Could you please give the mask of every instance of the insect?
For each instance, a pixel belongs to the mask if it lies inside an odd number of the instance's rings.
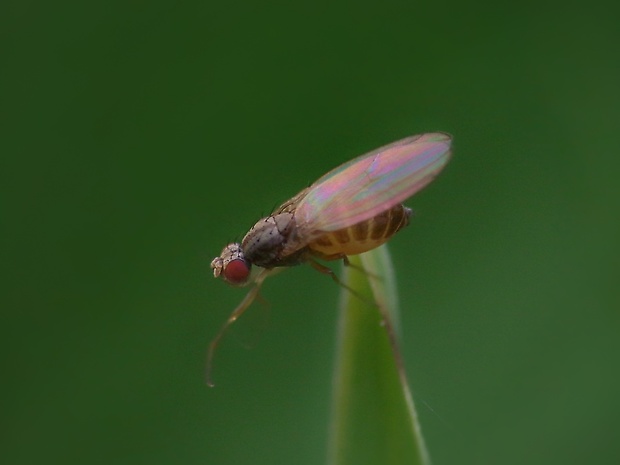
[[[213,387],[210,377],[213,354],[226,329],[249,307],[258,294],[265,279],[285,267],[308,263],[320,272],[330,275],[336,282],[343,285],[331,269],[316,260],[342,260],[348,265],[347,256],[360,254],[380,246],[410,222],[411,210],[401,203],[431,182],[448,161],[451,153],[451,135],[437,132],[413,136],[395,142],[358,157],[334,169],[284,203],[268,216],[259,220],[244,237],[241,242],[226,245],[220,255],[210,263],[215,278],[220,277],[233,286],[254,285],[239,305],[235,308],[218,334],[212,341],[209,348],[207,372],[207,383]],[[261,269],[252,277],[252,265]]]

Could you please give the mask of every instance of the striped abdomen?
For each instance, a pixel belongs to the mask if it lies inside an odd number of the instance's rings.
[[[388,240],[398,231],[409,223],[411,209],[398,205],[370,219],[337,231],[327,233],[308,245],[311,252],[325,259],[335,259],[340,258],[344,255],[356,255],[374,249]]]

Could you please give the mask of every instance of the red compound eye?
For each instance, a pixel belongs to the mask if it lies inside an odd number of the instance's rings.
[[[223,271],[223,273],[225,280],[232,284],[244,284],[247,280],[249,276],[250,272],[250,267],[248,263],[244,260],[240,259],[235,259],[228,263]]]

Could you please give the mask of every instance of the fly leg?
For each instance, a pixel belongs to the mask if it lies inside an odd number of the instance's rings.
[[[343,261],[344,266],[350,267],[364,274],[373,279],[379,280],[380,281],[382,280],[381,276],[375,274],[368,271],[362,266],[361,266],[351,263],[346,255],[342,255],[342,257],[337,257],[342,259]]]
[[[313,268],[320,272],[329,276],[340,286],[346,289],[353,295],[362,301],[372,306],[377,306],[375,302],[369,300],[358,292],[340,280],[340,279],[333,270],[311,258],[307,260]],[[347,257],[343,256],[343,260],[345,261],[345,265],[359,270],[362,272],[366,271],[361,267],[356,266],[349,263]]]
[[[262,284],[266,277],[273,272],[273,270],[265,269],[255,278],[254,286],[247,294],[238,306],[234,309],[216,336],[212,340],[209,346],[207,357],[206,382],[209,387],[213,387],[214,385],[211,376],[214,354],[220,342],[226,331],[247,309],[258,296],[260,300],[259,294]]]
[[[373,273],[369,272],[362,266],[351,263],[347,255],[343,254],[337,254],[329,255],[320,253],[316,251],[312,251],[311,254],[317,256],[322,259],[327,261],[342,260],[344,266],[349,267],[358,271],[373,279],[381,281],[381,277]],[[306,258],[314,268],[323,273],[331,276],[339,285],[343,285],[332,270],[325,266],[315,261],[311,257]]]

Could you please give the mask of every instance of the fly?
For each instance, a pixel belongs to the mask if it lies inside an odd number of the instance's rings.
[[[316,260],[342,260],[347,264],[347,256],[364,253],[377,247],[389,240],[394,234],[409,224],[411,210],[401,203],[431,182],[447,163],[451,153],[451,136],[444,133],[427,133],[406,138],[360,156],[337,167],[284,203],[271,214],[257,222],[239,243],[228,244],[210,264],[215,278],[220,277],[233,286],[255,285],[233,311],[220,331],[210,344],[208,356],[207,383],[211,386],[210,372],[214,352],[225,331],[251,304],[258,294],[264,280],[282,268],[308,263],[320,272],[328,274],[341,285],[334,272]],[[261,269],[251,280],[252,265]]]

